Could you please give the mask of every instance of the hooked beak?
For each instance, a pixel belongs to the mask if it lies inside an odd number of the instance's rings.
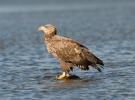
[[[44,26],[40,26],[38,29],[38,31],[44,30],[45,27]]]

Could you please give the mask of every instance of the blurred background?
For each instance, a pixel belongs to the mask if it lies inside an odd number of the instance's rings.
[[[72,99],[74,100],[89,99],[98,100],[96,99],[105,100],[135,100],[135,53],[134,55],[135,48],[135,0],[0,0],[0,88],[0,100],[41,100],[48,99],[46,100],[62,99],[67,100]],[[93,53],[103,61],[105,65],[101,73],[90,67],[90,71],[82,71],[76,67],[72,74],[78,75],[81,78],[77,80],[55,80],[55,76],[62,73],[58,60],[49,54],[48,53],[45,46],[43,36],[43,32],[38,32],[38,27],[49,23],[55,25],[57,29],[58,34],[64,36],[70,37],[78,41],[88,47],[92,53]]]

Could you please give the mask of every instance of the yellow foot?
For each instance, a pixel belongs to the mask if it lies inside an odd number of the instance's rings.
[[[66,74],[66,72],[62,72],[64,73],[61,75],[56,76],[56,79],[73,79],[80,78],[78,76],[74,75]]]
[[[71,76],[69,75],[71,74],[65,74],[63,75],[64,74],[56,76],[56,79],[65,79]]]

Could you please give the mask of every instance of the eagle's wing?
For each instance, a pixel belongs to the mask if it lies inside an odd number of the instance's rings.
[[[55,37],[51,39],[52,40],[48,42],[47,45],[47,49],[49,53],[50,53],[57,58],[63,61],[69,63],[73,63],[71,64],[76,65],[82,69],[86,70],[90,69],[88,67],[88,65],[94,66],[93,67],[99,71],[101,71],[97,66],[96,64],[100,64],[103,65],[103,62],[89,51],[88,48],[74,40],[70,38],[65,37],[57,36],[57,38]],[[67,66],[65,65],[65,68],[68,69],[67,67],[68,67],[68,63]]]
[[[87,47],[86,47],[74,40],[70,38],[65,37],[61,37],[59,36],[56,41],[55,39],[53,43],[53,40],[51,40],[53,46],[51,46],[53,47],[49,49],[51,50],[49,50],[51,54],[55,56],[55,57],[64,61],[73,63],[77,65],[90,65],[90,61],[92,63],[96,63],[96,59],[94,55],[89,51]]]

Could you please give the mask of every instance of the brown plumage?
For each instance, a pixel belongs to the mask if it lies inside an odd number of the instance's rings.
[[[45,42],[48,52],[54,56],[55,57],[59,59],[61,67],[64,73],[65,72],[70,72],[68,71],[73,70],[73,66],[77,66],[83,70],[89,70],[89,67],[88,66],[90,65],[96,69],[101,72],[100,68],[97,65],[97,64],[104,65],[102,61],[89,51],[88,48],[76,41],[70,38],[57,35],[57,31],[55,27],[56,26],[54,26],[50,24],[46,24],[46,25],[39,27],[38,31],[39,30],[43,30],[45,34],[44,33],[44,38]]]

